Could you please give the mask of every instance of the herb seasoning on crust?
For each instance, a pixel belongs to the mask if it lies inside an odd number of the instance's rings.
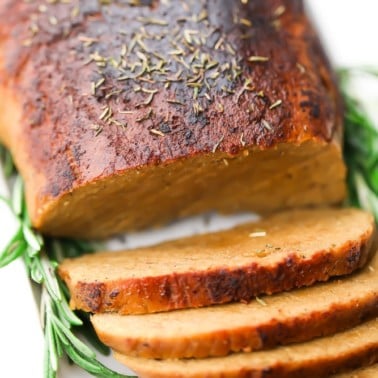
[[[0,96],[5,99],[0,120],[0,139],[11,149],[26,184],[27,199],[33,225],[48,234],[101,237],[131,228],[137,229],[213,209],[225,212],[248,210],[267,212],[286,207],[340,202],[344,195],[344,171],[339,143],[341,118],[340,106],[332,72],[299,0],[235,1],[217,0],[161,1],[91,0],[5,0],[0,6],[0,38],[2,45],[0,56]],[[330,159],[336,162],[335,171],[312,178],[308,175],[312,167]],[[272,201],[261,198],[273,184]],[[293,187],[303,195],[292,199]],[[288,189],[275,194],[280,185]],[[311,157],[308,166],[300,168]],[[83,206],[85,217],[78,209]]]

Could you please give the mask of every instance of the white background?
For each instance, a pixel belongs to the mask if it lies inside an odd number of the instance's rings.
[[[43,342],[39,324],[37,307],[23,267],[19,261],[0,271],[0,297],[1,301],[0,320],[0,377],[9,378],[17,377],[43,378]],[[377,41],[378,33],[378,1],[370,0],[308,0],[307,2],[331,58],[337,66],[344,65],[352,66],[366,64],[378,67],[378,45]],[[0,250],[6,241],[12,226],[9,216],[4,208],[0,206]],[[378,109],[378,94],[377,87],[369,86],[364,83],[362,92],[369,97],[369,109]],[[75,377],[82,378],[91,376],[76,368],[70,367],[65,364],[60,374],[61,378]],[[185,229],[181,226],[166,231],[163,236],[176,232],[185,233]],[[195,224],[191,223],[189,232],[203,229],[203,224],[200,222]],[[0,174],[0,193],[5,191]],[[153,236],[156,240],[162,237],[155,233]],[[378,123],[378,110],[374,116]],[[214,228],[220,223],[213,223]],[[138,237],[133,239],[137,243]]]

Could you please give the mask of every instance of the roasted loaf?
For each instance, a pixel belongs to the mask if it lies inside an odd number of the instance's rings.
[[[378,253],[364,269],[354,274],[322,284],[318,284],[310,287],[259,299],[248,304],[230,304],[196,309],[175,311],[144,315],[96,314],[90,318],[97,334],[102,342],[120,353],[139,357],[163,359],[172,358],[198,358],[227,355],[231,352],[248,351],[271,348],[281,344],[307,341],[316,337],[328,335],[350,328],[367,319],[378,316]]]
[[[91,312],[147,313],[192,307],[198,307],[235,301],[248,301],[261,294],[279,292],[297,287],[310,285],[317,281],[325,281],[332,276],[350,273],[365,264],[374,234],[374,221],[372,215],[359,209],[315,209],[289,211],[273,215],[258,222],[245,224],[230,230],[191,237],[165,243],[156,246],[121,252],[105,252],[64,260],[59,267],[59,274],[70,290],[72,307]]]
[[[290,207],[341,203],[345,193],[345,171],[340,146],[342,112],[333,74],[316,35],[305,14],[301,0],[268,0],[238,1],[221,0],[159,1],[91,1],[1,0],[0,8],[0,139],[10,150],[25,181],[27,202],[33,225],[45,234],[97,238],[131,229],[138,229],[209,210],[224,212],[251,210],[263,213]]]
[[[139,378],[239,378],[243,377],[256,378],[324,378],[334,373],[342,372],[373,363],[378,361],[378,319],[374,319],[359,326],[335,335],[316,339],[309,342],[287,346],[265,351],[232,354],[225,357],[197,359],[167,360],[159,360],[131,357],[115,353],[117,359],[139,374]]]

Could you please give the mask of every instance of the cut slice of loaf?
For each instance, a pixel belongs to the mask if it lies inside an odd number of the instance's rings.
[[[246,224],[231,230],[181,239],[152,247],[120,252],[107,252],[65,260],[59,267],[60,275],[70,290],[72,307],[91,312],[118,312],[122,314],[150,313],[175,309],[198,307],[237,301],[248,301],[263,293],[271,294],[327,280],[332,276],[350,273],[363,265],[366,260],[374,232],[374,222],[371,214],[355,209],[318,209],[314,210],[299,210],[277,214],[259,222]]]
[[[367,319],[378,316],[378,254],[362,271],[343,278],[286,293],[279,294],[246,304],[231,304],[195,309],[174,311],[154,314],[138,315],[96,314],[91,319],[97,333],[102,342],[121,353],[138,357],[157,358],[179,358],[221,356],[234,352],[269,348],[282,344],[306,341],[316,337],[329,335],[354,326]]]
[[[359,326],[335,335],[317,339],[305,343],[295,344],[266,351],[233,354],[225,357],[198,359],[176,360],[158,360],[130,357],[115,353],[117,359],[139,374],[140,378],[235,378],[247,377],[253,378],[324,378],[331,374],[349,370],[356,367],[374,363],[378,361],[378,320],[374,319]]]
[[[377,378],[378,376],[378,364],[374,364],[374,365],[363,368],[358,369],[353,371],[332,376],[332,378]]]

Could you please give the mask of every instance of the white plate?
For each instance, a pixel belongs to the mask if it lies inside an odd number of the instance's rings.
[[[0,291],[1,301],[0,324],[0,376],[9,378],[16,377],[22,377],[43,378],[43,339],[38,317],[37,307],[30,284],[26,277],[25,270],[23,264],[19,261],[0,271]],[[371,0],[361,0],[357,2],[352,0],[335,1],[325,0],[307,0],[308,6],[311,11],[332,61],[337,65],[370,65],[378,67],[378,51],[376,39],[378,35],[378,23],[376,19],[378,12],[378,2]],[[177,224],[167,229],[129,237],[126,244],[130,247],[160,241],[165,239],[230,226],[246,218],[226,218],[214,219],[207,225],[200,219]],[[377,124],[378,124],[378,88],[365,80],[356,92],[358,96],[364,95],[368,101],[368,105]],[[12,225],[6,211],[0,206],[0,248],[11,231]],[[60,372],[60,378],[83,378],[92,376],[75,367],[69,365],[63,361]],[[126,370],[111,359],[99,356],[103,362],[117,370],[126,373]],[[0,192],[4,193],[4,184],[0,173]],[[113,242],[111,248],[119,248],[121,243]]]

